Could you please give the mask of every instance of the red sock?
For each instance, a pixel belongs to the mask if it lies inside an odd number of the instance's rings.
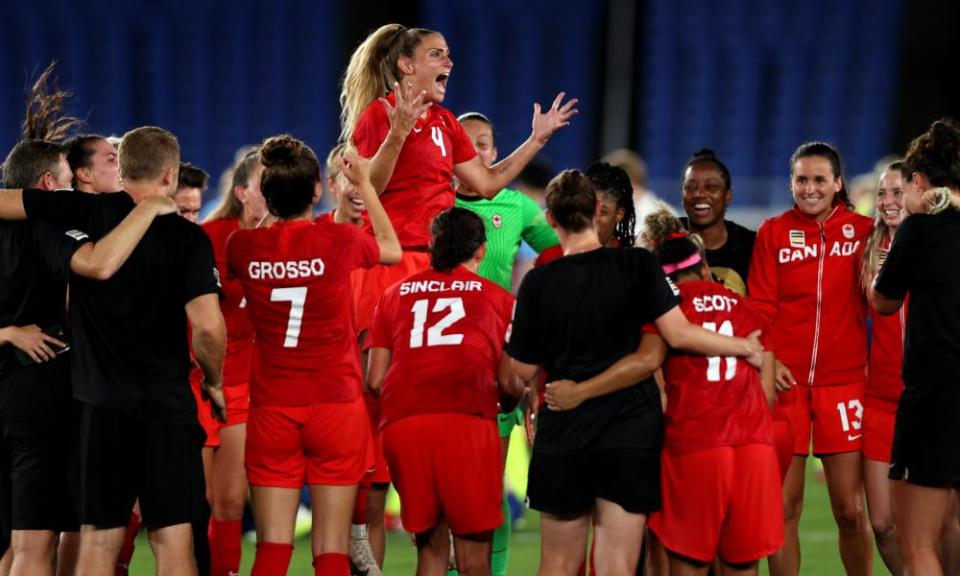
[[[352,524],[359,525],[367,523],[367,507],[369,488],[371,487],[360,484],[358,487],[353,515]]]
[[[141,525],[141,517],[134,512],[131,512],[123,545],[120,552],[115,570],[116,576],[127,576],[129,567],[135,547],[135,540],[139,532]]]
[[[240,520],[222,521],[211,518],[209,532],[211,563],[211,571],[210,576],[230,576],[239,573],[242,547],[241,543],[242,529]]]
[[[314,557],[313,563],[315,576],[349,576],[350,572],[349,556],[345,554],[331,553],[326,553]]]
[[[257,544],[254,564],[251,572],[251,576],[285,576],[295,547],[291,544],[284,544],[278,543],[264,542]]]

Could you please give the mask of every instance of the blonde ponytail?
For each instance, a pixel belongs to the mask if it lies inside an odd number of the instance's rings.
[[[349,142],[361,113],[375,100],[386,95],[402,78],[396,62],[401,56],[412,57],[423,36],[436,33],[430,30],[419,28],[409,29],[399,24],[387,24],[379,28],[368,36],[352,54],[343,78],[340,97],[341,111],[340,115],[341,127],[340,142]]]

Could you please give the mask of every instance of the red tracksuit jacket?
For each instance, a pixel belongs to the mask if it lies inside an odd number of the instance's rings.
[[[867,308],[860,278],[862,256],[873,224],[871,219],[855,213],[842,204],[837,204],[824,222],[818,222],[795,207],[779,216],[766,220],[758,230],[752,258],[749,279],[749,295],[757,310],[771,327],[778,359],[788,367],[799,385],[824,386],[861,383],[866,379],[867,349],[866,320]]]

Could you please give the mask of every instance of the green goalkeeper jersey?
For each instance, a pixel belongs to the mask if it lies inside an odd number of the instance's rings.
[[[456,206],[470,210],[478,215],[484,221],[486,232],[486,254],[479,268],[479,275],[498,284],[509,291],[511,287],[512,274],[516,256],[521,244],[521,240],[525,241],[538,253],[559,243],[557,236],[548,223],[542,209],[529,197],[518,191],[505,188],[490,200],[477,196],[472,197],[457,195]]]

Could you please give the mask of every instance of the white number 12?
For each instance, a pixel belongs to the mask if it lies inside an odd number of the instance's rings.
[[[427,329],[426,346],[438,346],[459,345],[463,340],[464,334],[444,334],[443,331],[461,319],[465,317],[465,312],[462,298],[438,298],[431,312],[437,313],[449,309],[448,314]],[[426,323],[429,306],[429,299],[416,300],[413,306],[414,320],[410,335],[410,349],[417,348],[424,346],[424,328]]]

